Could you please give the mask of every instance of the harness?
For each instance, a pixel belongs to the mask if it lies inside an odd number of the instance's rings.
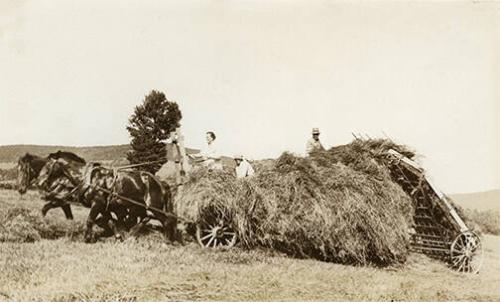
[[[118,170],[117,168],[113,168],[112,170],[113,176],[111,184],[109,186],[111,189],[111,194],[108,194],[107,198],[106,199],[106,211],[108,211],[109,207],[109,205],[114,197],[117,195],[116,192],[117,190],[115,185],[118,177]],[[106,184],[107,186],[107,183]]]
[[[158,162],[160,161],[156,161],[147,163],[107,169],[112,171],[112,180],[109,185],[105,181],[105,185],[110,188],[105,188],[97,184],[89,184],[81,194],[85,194],[91,187],[95,188],[99,192],[107,194],[106,201],[106,211],[108,211],[110,202],[115,198],[117,198],[128,202],[132,204],[146,209],[155,212],[160,213],[167,217],[173,218],[184,221],[191,221],[165,211],[142,203],[127,197],[118,194],[117,191],[116,183],[118,179],[118,173],[120,170],[124,170],[131,167],[131,166],[135,167],[149,164]],[[75,187],[63,197],[66,198],[74,194],[78,189],[82,187],[86,180],[84,178],[82,181],[78,182],[71,176],[65,166],[63,169],[64,175]],[[97,167],[93,167],[91,171],[88,172],[91,178],[92,171],[103,167],[99,166]],[[174,187],[181,186],[179,185],[173,186]]]
[[[81,188],[83,183],[81,182],[77,182],[66,169],[65,167],[63,170],[63,176],[72,184],[68,186],[67,182],[61,181],[60,178],[55,181],[48,189],[49,193],[53,192],[60,186],[64,187],[66,189],[71,188],[71,190],[63,196],[61,198],[62,200],[66,200],[68,198],[72,196]],[[87,187],[83,193],[85,193],[88,189]]]

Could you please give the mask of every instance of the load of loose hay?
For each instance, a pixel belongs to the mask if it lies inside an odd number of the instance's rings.
[[[411,200],[396,183],[392,182],[389,172],[369,150],[388,148],[394,145],[371,142],[366,150],[356,143],[316,154],[310,158],[302,158],[285,153],[269,167],[263,169],[253,177],[245,180],[236,180],[230,173],[201,171],[197,172],[176,198],[178,214],[196,221],[215,215],[223,216],[238,234],[241,244],[246,247],[263,246],[276,249],[298,257],[310,257],[327,261],[359,264],[372,263],[384,265],[405,261],[409,244],[408,228],[412,221],[412,211]]]
[[[375,179],[341,164],[336,164],[326,167],[318,167],[308,160],[284,154],[277,161],[275,170],[259,176],[255,181],[260,190],[251,190],[259,195],[254,197],[257,212],[264,212],[255,226],[259,233],[252,234],[252,228],[246,233],[240,234],[242,241],[252,244],[260,244],[277,248],[298,256],[307,256],[329,261],[348,263],[363,263],[370,262],[384,265],[405,260],[408,243],[408,225],[411,221],[411,202],[401,189],[386,178],[381,180]],[[266,238],[266,234],[278,234],[272,238]],[[261,241],[260,237],[268,240]]]
[[[192,221],[197,222],[203,219],[203,215],[212,215],[216,213],[207,213],[214,211],[221,215],[229,220],[231,219],[229,208],[229,203],[235,200],[238,193],[238,188],[234,175],[224,170],[218,171],[209,171],[204,168],[199,168],[191,172],[189,182],[177,194],[175,198],[175,211],[178,216]]]
[[[326,166],[337,163],[341,163],[357,171],[376,177],[384,177],[389,173],[387,161],[387,151],[391,149],[396,151],[410,159],[414,159],[415,153],[406,146],[396,144],[388,139],[372,139],[368,140],[356,139],[349,144],[333,147],[326,151],[322,151],[312,154],[312,157],[318,164]]]

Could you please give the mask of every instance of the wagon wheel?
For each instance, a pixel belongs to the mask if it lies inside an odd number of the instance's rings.
[[[196,238],[198,242],[202,247],[207,248],[226,247],[230,247],[234,246],[237,240],[237,236],[233,229],[222,219],[219,219],[215,222],[210,222],[202,221],[196,225]]]
[[[482,265],[483,259],[483,251],[481,242],[479,238],[474,232],[466,231],[457,236],[453,242],[451,246],[451,257],[450,261],[451,267],[459,272],[468,273],[478,273]]]

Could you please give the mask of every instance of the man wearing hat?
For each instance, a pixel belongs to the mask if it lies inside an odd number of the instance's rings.
[[[320,151],[324,150],[324,148],[321,143],[319,139],[319,137],[320,133],[319,128],[313,128],[312,131],[312,138],[309,139],[306,146],[306,151],[307,155],[312,155],[310,154],[316,151]]]
[[[249,162],[245,159],[244,159],[242,155],[235,155],[234,159],[236,163],[236,169],[235,167],[236,177],[239,178],[243,178],[252,176],[255,173],[253,168]]]

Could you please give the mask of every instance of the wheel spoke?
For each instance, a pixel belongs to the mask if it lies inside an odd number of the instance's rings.
[[[205,246],[208,247],[210,247],[210,245],[214,239],[215,237],[212,236],[208,242]]]
[[[463,258],[461,258],[454,262],[452,267],[457,268],[461,266],[459,265],[463,262]]]
[[[203,240],[207,239],[212,236],[212,233],[209,234],[201,238],[201,240]]]
[[[462,261],[460,266],[458,270],[460,273],[464,267],[465,263],[465,259],[464,261]]]
[[[217,245],[217,237],[214,241],[213,247],[215,248]]]
[[[460,264],[460,261],[464,259],[465,256],[463,255],[461,256],[456,256],[458,257],[454,260],[453,261],[453,266],[456,266],[459,262]]]
[[[459,239],[456,244],[456,249],[459,250],[464,250],[465,246],[463,240],[463,236],[460,236]]]

